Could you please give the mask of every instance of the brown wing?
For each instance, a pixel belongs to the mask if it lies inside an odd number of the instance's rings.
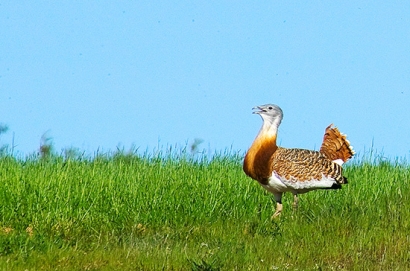
[[[278,148],[272,158],[272,171],[274,171],[280,176],[288,180],[303,182],[314,180],[321,180],[323,176],[329,177],[333,178],[336,182],[341,184],[345,183],[345,179],[342,175],[342,167],[328,159],[325,155],[320,152],[300,149],[292,149]]]
[[[333,160],[341,159],[344,162],[348,161],[355,154],[353,149],[346,137],[346,135],[341,134],[339,130],[331,124],[326,128],[324,136],[322,145],[320,149],[320,152],[325,155],[328,159]]]

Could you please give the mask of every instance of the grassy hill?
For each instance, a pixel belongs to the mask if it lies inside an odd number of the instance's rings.
[[[241,155],[226,153],[209,159],[198,157],[194,159],[184,154],[142,155],[118,152],[110,155],[98,155],[92,158],[83,157],[67,158],[57,155],[46,158],[35,157],[19,159],[7,155],[0,157],[0,270],[410,270],[410,168],[407,163],[394,161],[350,162],[344,171],[350,183],[337,191],[314,191],[300,196],[299,209],[293,210],[291,193],[284,196],[284,210],[280,218],[272,221],[273,207],[272,196],[242,172]]]

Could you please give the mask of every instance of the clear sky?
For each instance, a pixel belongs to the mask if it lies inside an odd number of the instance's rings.
[[[273,102],[283,108],[284,118],[278,136],[280,146],[319,149],[326,125],[333,123],[346,134],[357,152],[363,154],[372,147],[387,157],[408,157],[410,153],[410,1],[146,1],[2,1],[0,7],[0,123],[8,125],[9,131],[0,137],[0,144],[11,144],[14,133],[15,150],[24,155],[37,151],[43,134],[53,138],[56,151],[72,147],[92,153],[98,150],[115,150],[118,145],[128,149],[134,145],[142,150],[190,144],[197,138],[204,140],[199,149],[245,151],[254,139],[262,123],[260,117],[251,113],[254,106]]]

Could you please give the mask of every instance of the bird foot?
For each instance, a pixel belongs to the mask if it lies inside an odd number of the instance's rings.
[[[271,218],[271,219],[275,219],[275,218],[279,217],[283,209],[283,206],[280,200],[277,200],[276,204],[276,208],[275,212]]]
[[[281,210],[278,210],[272,215],[271,220],[273,220],[277,218],[281,215]]]

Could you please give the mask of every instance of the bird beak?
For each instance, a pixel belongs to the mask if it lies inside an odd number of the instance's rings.
[[[262,114],[260,113],[265,112],[262,107],[258,106],[254,107],[251,109],[254,110],[253,114]]]

